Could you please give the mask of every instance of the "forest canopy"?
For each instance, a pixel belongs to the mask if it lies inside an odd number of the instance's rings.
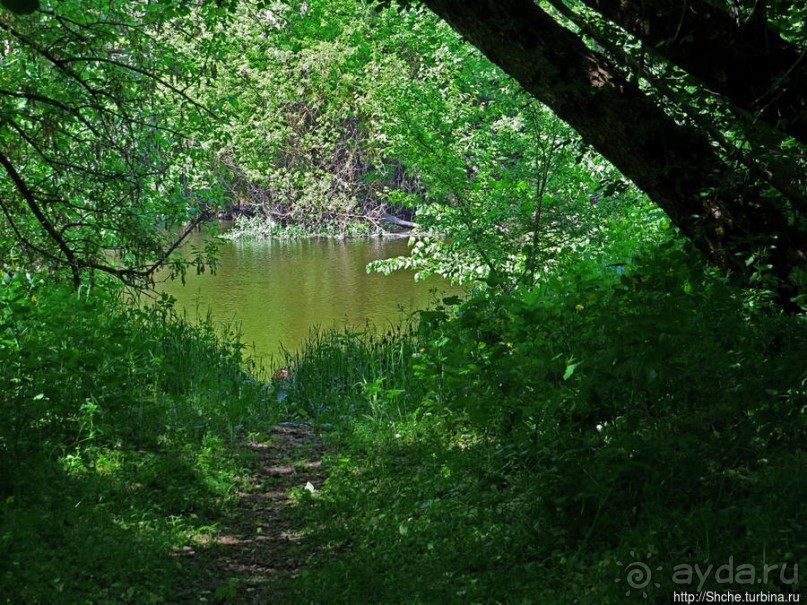
[[[521,85],[514,85],[443,34],[400,35],[408,23],[423,22],[422,10],[366,3],[352,20],[344,15],[355,8],[336,2],[326,14],[316,5],[205,3],[196,8],[171,2],[93,8],[91,2],[66,2],[53,9],[24,1],[7,5],[22,16],[2,19],[6,65],[2,155],[5,227],[16,243],[4,256],[43,260],[70,270],[74,284],[100,270],[132,283],[149,279],[183,237],[177,228],[192,226],[229,206],[263,215],[270,223],[334,221],[343,232],[354,218],[380,225],[392,212],[408,223],[414,209],[429,227],[448,234],[459,224],[486,274],[522,255],[522,273],[535,273],[538,233],[560,225],[540,213],[547,194],[561,197],[551,175],[590,145],[649,196],[696,247],[741,283],[764,282],[788,306],[805,282],[805,92],[804,29],[797,10],[788,2],[718,3],[661,1],[634,3],[512,0],[456,3],[426,0],[427,5]],[[232,33],[264,41],[243,53],[223,41]],[[507,119],[525,120],[520,141],[502,139]],[[580,135],[559,132],[553,115],[528,100],[531,94]],[[589,197],[615,191],[611,177],[585,189]],[[515,238],[522,248],[493,257]],[[440,64],[440,49],[451,50],[452,64]],[[520,209],[519,228],[502,226]],[[449,161],[445,154],[465,146],[464,156]],[[520,201],[526,189],[535,192],[531,201]],[[416,46],[438,53],[428,60]],[[538,131],[537,146],[526,141]]]

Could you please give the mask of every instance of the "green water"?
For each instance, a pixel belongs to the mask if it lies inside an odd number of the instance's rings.
[[[220,251],[221,265],[215,275],[189,273],[184,286],[178,281],[161,283],[158,289],[175,296],[179,306],[191,319],[210,310],[217,325],[238,322],[248,354],[265,362],[279,352],[281,344],[288,350],[298,349],[312,328],[344,327],[360,328],[369,321],[380,329],[398,321],[408,312],[426,307],[438,297],[458,293],[457,289],[436,278],[416,283],[412,272],[398,272],[390,276],[366,273],[365,266],[372,260],[408,254],[407,238],[395,239],[315,240],[283,241],[279,240],[224,242]],[[188,244],[200,244],[198,239]]]

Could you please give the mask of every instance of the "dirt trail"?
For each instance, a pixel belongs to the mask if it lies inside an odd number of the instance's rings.
[[[284,596],[275,584],[274,580],[295,575],[304,563],[299,555],[298,532],[303,528],[296,526],[290,513],[293,502],[287,494],[294,487],[320,490],[326,476],[322,463],[323,450],[319,438],[307,424],[282,423],[273,428],[270,438],[265,443],[251,442],[244,445],[259,455],[253,467],[249,490],[239,495],[239,501],[221,525],[221,529],[210,547],[195,549],[187,548],[181,555],[186,564],[202,567],[206,579],[183,596],[183,602],[262,604],[284,602]]]

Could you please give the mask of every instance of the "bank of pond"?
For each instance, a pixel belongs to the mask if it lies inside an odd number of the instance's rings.
[[[413,271],[400,271],[387,276],[365,270],[370,261],[408,255],[408,238],[363,238],[349,239],[323,238],[222,240],[219,252],[220,265],[214,274],[189,271],[184,284],[178,280],[158,282],[157,291],[166,293],[177,299],[177,309],[192,319],[210,313],[218,324],[229,323],[239,329],[248,354],[263,359],[278,357],[282,348],[297,352],[312,329],[346,328],[359,331],[369,324],[383,330],[395,325],[416,311],[437,303],[445,296],[464,294],[465,290],[435,277],[416,282]],[[202,235],[198,234],[187,243],[189,247],[201,245]]]
[[[609,277],[583,266],[529,291],[475,293],[378,330],[322,329],[263,374],[249,363],[243,347],[206,321],[187,321],[165,301],[142,307],[121,303],[112,291],[77,292],[22,273],[0,274],[0,387],[6,406],[0,421],[0,603],[112,603],[249,602],[254,574],[244,567],[217,578],[188,551],[227,558],[227,543],[217,544],[224,520],[244,493],[273,493],[271,477],[256,485],[251,472],[260,461],[250,443],[272,447],[272,427],[284,422],[311,428],[322,441],[325,482],[312,489],[302,484],[288,491],[291,501],[293,573],[278,573],[261,579],[276,603],[577,603],[592,605],[671,601],[673,594],[744,591],[786,599],[804,592],[798,568],[807,558],[807,484],[803,480],[807,426],[807,329],[803,315],[784,314],[758,293],[737,290],[692,257],[662,250]],[[290,522],[269,516],[241,538],[260,541],[268,524]],[[274,471],[293,473],[302,460],[288,459]],[[314,283],[310,291],[338,297],[335,287]],[[305,272],[290,265],[301,283]]]

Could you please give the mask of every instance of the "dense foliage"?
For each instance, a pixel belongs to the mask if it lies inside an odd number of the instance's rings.
[[[371,85],[365,73],[377,62],[379,45],[391,25],[389,16],[381,16],[373,6],[360,6],[353,2],[299,3],[260,5],[241,4],[230,18],[210,25],[197,13],[189,14],[177,33],[171,32],[168,39],[178,40],[189,56],[198,56],[199,50],[213,57],[196,65],[202,77],[197,91],[207,104],[227,111],[228,121],[221,126],[218,161],[232,170],[232,205],[237,212],[257,217],[262,229],[252,226],[251,234],[276,234],[272,227],[305,226],[313,233],[342,232],[364,225],[364,231],[382,229],[386,207],[382,198],[385,187],[412,187],[414,181],[386,151],[373,140],[375,130],[366,108]],[[228,44],[231,35],[239,39],[239,44]]]
[[[626,231],[623,241],[638,244],[663,224],[638,193],[603,159],[589,150],[569,128],[522,91],[514,81],[464,44],[449,28],[423,9],[376,5],[339,2],[278,5],[262,9],[239,7],[230,20],[208,29],[203,19],[190,15],[179,37],[187,55],[216,56],[196,65],[202,77],[197,90],[208,105],[225,108],[229,119],[217,136],[224,143],[218,158],[234,172],[232,209],[240,214],[234,237],[268,237],[312,233],[362,234],[394,228],[387,222],[390,212],[416,222],[417,243],[410,256],[374,266],[383,272],[406,267],[468,283],[489,276],[508,286],[529,284],[568,255],[584,248],[592,255],[603,249],[603,223]],[[236,34],[240,45],[224,44],[220,37]]]
[[[459,3],[448,0],[423,0],[442,18],[572,127],[648,195],[708,258],[747,282],[764,266],[785,304],[800,293],[807,268],[807,232],[804,219],[804,146],[807,142],[807,66],[804,62],[805,22],[794,14],[791,3],[646,0],[584,0],[577,2],[518,0],[475,0]]]
[[[601,604],[640,601],[667,603],[673,591],[747,590],[790,594],[803,586],[794,567],[805,558],[804,485],[798,476],[804,463],[807,334],[803,317],[783,317],[745,298],[700,263],[696,253],[673,243],[651,250],[636,266],[622,273],[601,274],[595,265],[578,265],[572,274],[531,292],[474,296],[455,307],[425,312],[416,338],[404,333],[383,339],[318,338],[295,364],[298,386],[292,385],[289,398],[324,421],[334,423],[332,477],[321,496],[303,501],[301,513],[308,522],[313,567],[292,585],[299,602],[437,603],[441,602],[580,603]],[[713,569],[728,563],[756,566],[758,577],[727,582]],[[642,586],[626,583],[638,561],[652,569],[652,581]],[[704,578],[679,572],[698,563]],[[762,579],[764,564],[777,564],[777,571]]]
[[[636,38],[633,2],[572,2],[425,0],[516,77],[511,78],[420,5],[351,0],[266,2],[34,2],[3,0],[0,19],[0,389],[0,599],[8,603],[167,603],[190,599],[195,572],[175,557],[184,547],[206,549],[218,519],[243,483],[240,443],[267,431],[282,417],[316,426],[329,448],[331,476],[322,490],[296,492],[298,516],[307,524],[298,552],[308,562],[300,574],[274,578],[278,597],[294,603],[624,603],[627,597],[667,603],[672,592],[727,588],[715,574],[683,582],[673,566],[738,564],[786,566],[752,587],[780,595],[804,590],[793,570],[807,558],[805,455],[807,385],[803,242],[802,116],[791,114],[802,62],[778,76],[781,97],[759,90],[765,107],[746,107],[731,87],[716,97],[687,60],[686,45],[701,38],[698,25],[682,17],[680,39],[652,40],[676,1],[646,0],[641,18],[655,26]],[[179,318],[166,297],[143,305],[118,282],[145,286],[166,263],[184,269],[172,253],[197,224],[220,211],[244,213],[243,234],[326,232],[342,235],[386,230],[391,212],[413,232],[411,256],[374,263],[380,272],[410,268],[474,285],[466,300],[449,299],[385,333],[319,333],[268,380],[243,354],[236,334]],[[786,59],[803,39],[803,26],[786,2],[755,3],[750,13],[737,3],[738,35],[756,23]],[[530,71],[571,58],[587,58],[587,92],[562,79],[580,73],[570,66],[548,81]],[[479,9],[497,10],[511,54],[491,52]],[[625,571],[639,561],[652,568],[654,580],[636,588]],[[651,196],[650,200],[585,143],[601,149]],[[212,246],[188,255],[199,267],[215,264]],[[763,87],[769,76],[752,65],[748,79]],[[219,597],[241,600],[235,581]],[[531,40],[535,62],[518,59]],[[724,23],[715,3],[706,23]],[[534,95],[579,129],[576,134]]]
[[[276,419],[276,413],[268,404],[269,393],[246,370],[236,338],[221,343],[209,323],[194,327],[176,317],[165,301],[142,309],[120,304],[105,294],[80,295],[37,277],[0,272],[0,390],[5,405],[0,427],[0,600],[5,603],[171,602],[182,567],[170,559],[171,548],[179,548],[208,530],[238,485],[239,459],[227,445],[251,430],[261,430]]]

